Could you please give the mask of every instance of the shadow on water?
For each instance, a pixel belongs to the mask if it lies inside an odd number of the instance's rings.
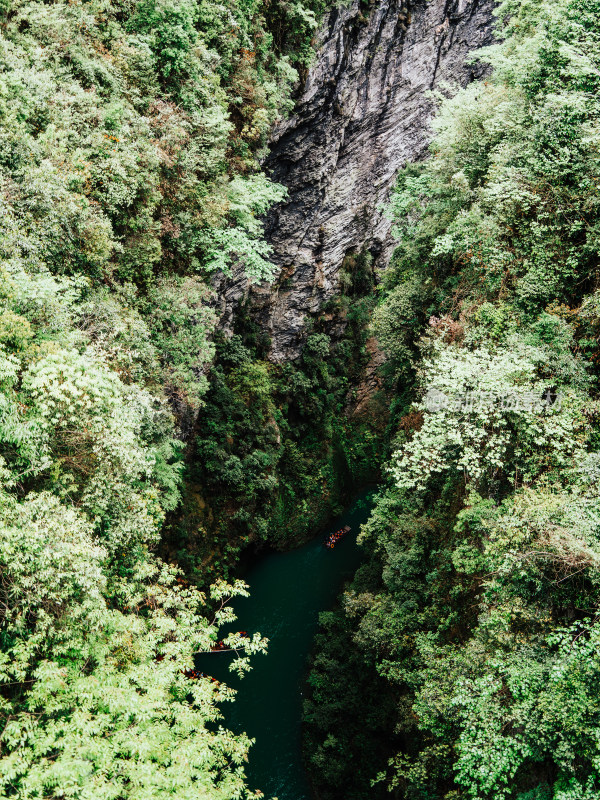
[[[307,659],[318,624],[319,612],[332,608],[345,580],[351,577],[364,556],[356,541],[360,526],[367,520],[373,505],[374,490],[364,490],[343,514],[332,520],[328,528],[302,547],[288,552],[274,552],[264,555],[249,569],[244,578],[250,588],[250,598],[236,598],[234,606],[237,618],[234,629],[260,633],[270,639],[268,654],[252,658],[252,671],[241,680],[227,670],[229,656],[223,653],[199,656],[198,668],[240,690],[235,702],[223,706],[226,726],[237,734],[244,731],[256,741],[251,750],[247,774],[249,787],[262,789],[266,798],[282,800],[310,800],[311,794],[302,759],[301,740],[302,691]],[[351,526],[351,532],[331,549],[322,546],[325,535],[346,525]]]

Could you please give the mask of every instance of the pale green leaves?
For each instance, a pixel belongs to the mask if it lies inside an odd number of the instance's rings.
[[[563,465],[581,449],[586,435],[586,424],[582,414],[584,396],[561,382],[555,377],[540,378],[540,369],[547,353],[514,338],[508,347],[481,346],[474,349],[447,345],[438,340],[434,342],[431,353],[423,362],[421,376],[424,398],[416,407],[423,415],[423,424],[410,441],[395,455],[392,473],[400,487],[424,490],[432,476],[452,470],[461,472],[466,482],[476,487],[502,474],[514,481],[529,480],[540,471]]]

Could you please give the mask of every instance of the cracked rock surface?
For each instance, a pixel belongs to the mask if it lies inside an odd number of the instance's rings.
[[[389,196],[397,172],[407,161],[421,158],[426,154],[434,105],[427,92],[446,83],[463,86],[482,75],[483,67],[469,63],[470,52],[492,41],[493,0],[378,0],[369,5],[355,0],[351,4],[332,9],[325,20],[318,37],[316,58],[297,100],[293,115],[274,130],[265,168],[272,178],[288,187],[289,198],[270,213],[266,227],[278,272],[274,283],[250,287],[240,274],[220,283],[222,326],[226,331],[230,327],[234,309],[241,300],[250,299],[253,313],[272,338],[271,359],[279,361],[296,357],[302,346],[306,317],[319,311],[327,300],[339,292],[339,272],[346,254],[369,250],[376,270],[385,269],[392,252],[391,222],[380,209]]]

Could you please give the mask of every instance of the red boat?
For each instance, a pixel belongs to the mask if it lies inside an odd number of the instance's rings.
[[[330,534],[323,542],[324,546],[330,549],[333,549],[337,543],[339,541],[352,529],[347,525],[335,532]]]

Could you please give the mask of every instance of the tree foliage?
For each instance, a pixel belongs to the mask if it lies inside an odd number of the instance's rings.
[[[211,273],[236,267],[253,280],[271,277],[272,270],[260,220],[285,191],[261,173],[258,161],[272,123],[290,107],[289,91],[299,75],[291,63],[306,64],[318,5],[295,3],[279,14],[276,31],[269,3],[152,0],[49,3],[17,0],[0,7],[0,794],[4,797],[143,798],[252,798],[242,770],[251,742],[224,729],[219,704],[233,698],[232,690],[194,671],[194,654],[206,651],[219,639],[219,627],[234,620],[228,599],[247,592],[240,580],[228,585],[205,574],[205,593],[187,582],[178,568],[158,557],[166,517],[180,507],[185,443],[208,384],[205,374],[214,354]],[[249,655],[265,651],[264,639],[230,634],[225,639],[236,654],[231,667],[242,673],[249,668]]]
[[[341,600],[337,624],[343,633],[321,638],[309,682],[312,688],[306,717],[314,777],[321,797],[333,798],[360,785],[359,796],[390,796],[411,800],[587,800],[600,794],[599,710],[595,690],[599,672],[600,490],[598,467],[598,231],[600,7],[594,0],[507,0],[497,8],[499,43],[478,54],[493,67],[489,77],[440,100],[430,159],[402,171],[391,204],[399,243],[373,321],[389,359],[385,373],[398,392],[408,380],[414,395],[398,425],[386,486],[361,537],[371,556]],[[362,665],[358,682],[365,697],[376,688],[394,718],[369,720],[367,743],[343,736],[356,716],[354,690],[335,678],[348,661]],[[333,758],[322,758],[331,745]]]

